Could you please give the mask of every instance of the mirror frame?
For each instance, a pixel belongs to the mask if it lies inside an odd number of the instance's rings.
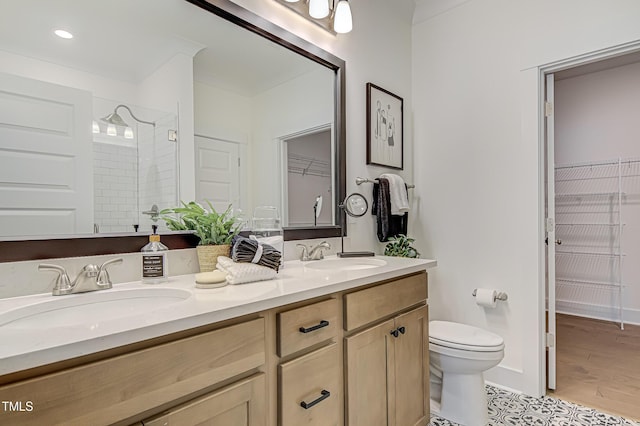
[[[337,223],[344,223],[341,219],[343,212],[337,207],[346,195],[346,120],[345,61],[244,8],[228,0],[184,0],[209,12],[327,67],[335,72],[334,99],[334,139],[336,143],[334,160],[336,173],[334,177],[335,192],[333,196]],[[148,234],[106,234],[102,235],[86,234],[88,235],[35,237],[24,240],[0,240],[0,263],[18,261],[137,252],[148,240]],[[284,227],[284,241],[307,239],[341,237],[341,225],[328,226],[300,228]],[[171,249],[194,248],[197,244],[199,239],[190,233],[162,234],[162,242]]]

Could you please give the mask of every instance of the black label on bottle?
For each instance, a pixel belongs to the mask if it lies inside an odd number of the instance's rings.
[[[142,260],[143,278],[147,278],[164,277],[164,255],[143,255]]]

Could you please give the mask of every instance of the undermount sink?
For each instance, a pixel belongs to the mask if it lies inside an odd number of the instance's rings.
[[[343,271],[350,270],[358,270],[376,268],[383,266],[387,264],[386,260],[366,257],[368,258],[335,258],[316,261],[309,261],[303,266],[306,268],[326,271],[327,270]]]
[[[181,302],[190,297],[191,293],[187,290],[167,288],[148,288],[146,289],[116,289],[62,296],[53,296],[49,299],[13,309],[0,314],[0,329],[7,329],[26,330],[62,327],[80,327],[88,329],[95,329],[103,322],[146,313]]]

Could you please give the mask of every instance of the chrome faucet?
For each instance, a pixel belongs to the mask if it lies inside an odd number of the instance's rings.
[[[52,271],[58,273],[52,293],[55,296],[102,290],[112,288],[112,284],[108,272],[107,267],[114,264],[118,264],[123,262],[123,258],[115,258],[105,262],[100,266],[93,264],[88,264],[83,267],[73,282],[71,282],[65,268],[61,266],[50,264],[40,264],[37,270],[44,271]]]
[[[323,241],[310,249],[309,249],[303,244],[298,244],[295,246],[303,248],[301,254],[300,261],[320,260],[324,258],[323,249],[331,249],[330,244],[325,241]]]

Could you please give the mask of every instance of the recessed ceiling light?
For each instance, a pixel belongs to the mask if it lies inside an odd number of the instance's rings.
[[[64,39],[71,39],[73,38],[73,34],[65,30],[59,29],[55,30],[54,29],[54,34]]]

